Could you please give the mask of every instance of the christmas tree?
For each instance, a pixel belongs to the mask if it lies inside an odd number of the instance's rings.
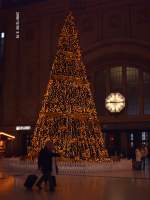
[[[44,99],[42,103],[42,108],[39,114],[35,130],[33,135],[31,149],[30,153],[39,152],[42,147],[44,147],[46,141],[50,140],[54,143],[57,152],[61,152],[63,157],[75,160],[104,160],[108,156],[106,151],[104,147],[104,143],[100,126],[98,121],[97,116],[95,105],[91,92],[90,87],[86,74],[85,67],[82,61],[81,52],[79,44],[78,33],[72,13],[70,13],[65,20],[65,22],[61,32],[58,44],[58,48],[55,59],[53,63],[50,78]]]

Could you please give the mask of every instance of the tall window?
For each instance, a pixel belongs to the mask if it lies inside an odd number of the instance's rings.
[[[116,67],[112,67],[110,70],[110,78],[111,80],[110,79],[111,83],[111,90],[118,90],[122,89],[122,66],[118,66]]]
[[[130,115],[135,115],[139,114],[139,84],[138,86],[139,76],[138,69],[136,68],[131,67],[127,67],[126,69],[127,81],[127,113]]]
[[[4,59],[4,52],[5,38],[5,32],[0,32],[0,63],[2,63]]]
[[[149,74],[144,72],[143,75],[143,83],[144,81],[143,86],[144,100],[144,114],[150,114],[150,91],[149,93],[150,87],[150,75]]]

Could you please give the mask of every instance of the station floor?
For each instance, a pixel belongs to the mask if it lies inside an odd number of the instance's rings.
[[[57,175],[57,187],[55,192],[50,192],[47,188],[43,188],[40,192],[35,186],[32,191],[27,191],[23,185],[24,181],[28,174],[27,174],[22,170],[19,171],[2,166],[0,161],[0,200],[150,200],[150,178],[149,173],[142,172],[126,171],[107,172],[103,172],[97,176],[69,176]]]

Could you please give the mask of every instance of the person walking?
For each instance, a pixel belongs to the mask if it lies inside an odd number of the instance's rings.
[[[51,178],[53,182],[54,187],[56,187],[56,176],[58,173],[58,169],[56,159],[57,158],[53,156],[52,159],[52,165]],[[47,185],[48,180],[46,178],[45,183],[46,187]],[[52,151],[55,152],[55,150],[54,145]]]
[[[54,176],[54,169],[55,165],[54,161],[56,161],[56,157],[60,157],[60,155],[59,154],[54,152],[54,146],[52,142],[48,141],[47,141],[44,148],[42,149],[41,150],[38,157],[38,168],[41,170],[42,174],[41,178],[39,180],[36,185],[39,189],[43,189],[42,188],[41,186],[43,182],[47,182],[49,183],[49,187],[50,191],[55,191],[56,182],[56,178],[52,176]],[[56,173],[55,174],[56,176]]]

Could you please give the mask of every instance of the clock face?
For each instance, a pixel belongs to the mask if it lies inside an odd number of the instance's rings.
[[[118,113],[122,111],[124,109],[125,105],[125,98],[122,94],[118,93],[113,93],[109,94],[107,98],[105,100],[105,105],[106,109],[112,113]]]

